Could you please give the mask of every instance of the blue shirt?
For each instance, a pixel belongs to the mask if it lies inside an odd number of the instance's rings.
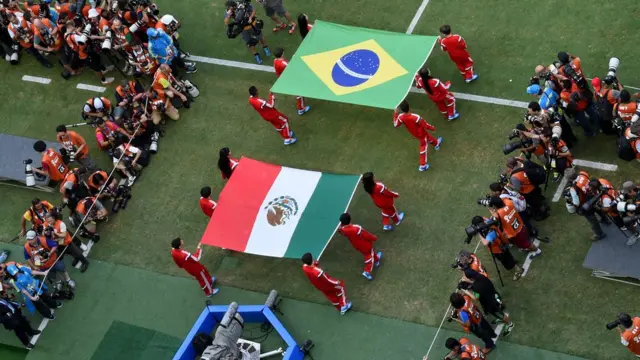
[[[56,241],[52,240],[49,237],[48,239],[47,237],[46,242],[49,248],[52,248],[58,246],[58,244]],[[24,256],[25,260],[27,260],[31,259],[31,254],[29,254],[25,246],[24,251]]]
[[[469,322],[470,320],[469,314],[465,311],[460,311],[459,314],[459,320],[461,320],[465,324]]]
[[[491,230],[487,235],[485,238],[487,241],[487,242],[491,243],[496,240],[497,236],[498,236],[496,231],[495,230]]]
[[[149,38],[148,46],[148,50],[151,57],[157,59],[160,64],[169,64],[170,66],[172,60],[177,56],[177,50],[173,44],[171,37],[165,33],[162,29],[158,29],[158,36],[154,38]]]
[[[559,96],[557,93],[550,88],[546,86],[539,100],[539,104],[540,106],[543,110],[547,110],[552,107],[557,103]]]

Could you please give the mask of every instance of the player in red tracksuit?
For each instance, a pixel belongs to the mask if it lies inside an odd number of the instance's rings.
[[[404,124],[410,134],[420,141],[420,158],[419,156],[420,165],[418,169],[420,171],[426,171],[430,166],[427,161],[428,159],[428,145],[431,144],[434,146],[435,150],[439,150],[443,139],[442,137],[434,138],[427,130],[436,131],[435,127],[426,122],[421,116],[410,112],[410,108],[407,101],[403,100],[394,112],[394,127],[398,128],[400,126]]]
[[[205,215],[211,218],[216,207],[217,207],[217,203],[211,199],[212,189],[208,186],[201,188],[200,194],[201,196],[199,202],[201,209]]]
[[[455,95],[449,91],[450,84],[449,80],[445,83],[438,79],[430,76],[430,71],[426,68],[422,68],[415,76],[415,80],[417,88],[424,89],[428,96],[437,106],[440,112],[450,121],[457,119],[461,115],[455,111]]]
[[[338,230],[341,234],[348,238],[354,248],[358,251],[363,254],[365,261],[364,271],[362,275],[369,280],[373,280],[373,276],[371,275],[374,265],[378,267],[383,254],[379,252],[376,253],[373,247],[373,243],[377,240],[378,237],[364,229],[359,225],[351,224],[351,217],[349,213],[345,213],[340,216],[340,222],[341,224]]]
[[[448,53],[450,58],[456,65],[464,77],[466,83],[470,83],[478,78],[478,74],[475,74],[473,70],[473,61],[468,52],[465,40],[459,35],[455,34],[451,34],[451,27],[448,25],[444,25],[440,27],[440,31],[445,37],[439,37],[438,40],[442,50]]]
[[[365,190],[371,197],[374,203],[382,212],[383,224],[383,231],[389,231],[393,229],[392,221],[396,226],[401,223],[404,217],[404,213],[402,212],[398,213],[394,205],[394,199],[400,196],[399,194],[388,189],[382,182],[376,181],[372,172],[363,173],[362,180],[363,186]]]
[[[277,48],[274,53],[275,58],[274,61],[274,67],[276,75],[279,78],[284,71],[288,65],[288,61],[284,57],[284,50],[281,48]],[[310,110],[310,106],[305,106],[304,102],[304,98],[301,96],[296,96],[296,104],[298,115],[302,115]]]
[[[258,90],[254,85],[249,88],[250,99],[249,100],[250,105],[258,112],[263,119],[271,123],[280,134],[284,140],[284,145],[290,145],[298,141],[293,131],[290,130],[287,116],[279,112],[275,107],[275,96],[270,93],[268,102],[258,97]]]
[[[313,256],[309,253],[305,253],[301,259],[303,263],[302,267],[303,271],[310,281],[312,285],[322,292],[335,307],[339,310],[341,315],[344,315],[352,306],[352,302],[347,299],[344,285],[344,281],[335,279],[324,272],[324,270],[319,267],[318,261],[313,261]]]
[[[178,237],[172,241],[172,250],[171,254],[174,261],[179,267],[184,269],[198,281],[206,296],[209,297],[218,293],[219,289],[213,287],[216,281],[216,278],[211,276],[205,267],[201,264],[199,262],[201,255],[201,246],[199,243],[195,254],[192,254],[184,250],[184,241]]]

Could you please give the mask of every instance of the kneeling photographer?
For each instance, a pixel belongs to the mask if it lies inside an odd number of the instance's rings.
[[[547,171],[541,166],[531,161],[513,157],[506,160],[506,166],[507,170],[505,175],[508,179],[508,186],[514,191],[522,195],[531,209],[532,215],[534,219],[540,221],[546,219],[550,214],[550,209],[546,202],[541,190],[540,186],[546,183],[548,178]]]
[[[80,228],[79,235],[88,238],[94,242],[98,242],[100,240],[100,236],[97,232],[97,222],[104,222],[108,221],[108,212],[101,202],[94,197],[87,197],[78,202],[74,216],[70,217],[71,223],[75,228]]]
[[[571,152],[565,142],[559,138],[557,134],[552,134],[550,129],[547,129],[542,138],[543,143],[545,147],[546,167],[547,171],[553,172],[553,181],[558,182],[566,169],[572,167],[573,159]]]
[[[601,178],[592,178],[589,182],[589,189],[587,193],[589,203],[593,203],[593,206],[607,217],[612,220],[617,227],[624,232],[628,229],[634,234],[627,239],[626,245],[631,246],[635,244],[640,236],[636,223],[637,219],[631,218],[625,222],[622,216],[635,211],[635,205],[623,202],[619,203],[617,202],[618,195],[612,184],[608,180]]]
[[[608,330],[616,328],[621,337],[621,343],[628,348],[630,352],[634,354],[636,357],[640,357],[640,317],[632,317],[625,313],[620,313],[615,321],[614,321],[605,325]]]
[[[491,254],[495,262],[497,258],[503,266],[508,271],[514,270],[513,281],[519,280],[523,272],[523,268],[519,267],[517,262],[511,253],[509,247],[509,242],[506,236],[499,228],[500,224],[496,219],[484,218],[480,216],[474,216],[471,222],[471,226],[465,229],[468,243],[476,234],[480,236],[480,240],[487,248]]]
[[[127,186],[132,186],[142,168],[148,165],[150,157],[147,152],[132,145],[120,143],[114,149],[110,150],[110,155],[112,158],[114,166],[122,175],[128,178]]]
[[[263,61],[260,55],[256,50],[256,46],[259,42],[263,47],[265,56],[272,56],[271,52],[263,36],[262,30],[263,22],[256,19],[256,10],[250,4],[250,0],[239,0],[241,1],[228,0],[225,4],[227,10],[225,14],[224,24],[227,26],[227,35],[229,39],[233,39],[240,35],[251,53],[252,53],[257,64],[262,64]]]
[[[86,183],[84,182],[83,177],[86,171],[83,167],[77,169],[73,169],[68,172],[60,185],[60,192],[62,196],[63,205],[68,207],[72,215],[79,201],[89,195],[89,189]]]
[[[587,194],[589,178],[589,174],[583,171],[579,171],[573,167],[565,170],[565,178],[568,182],[568,186],[564,189],[563,194],[566,203],[567,211],[571,214],[577,213],[585,218],[589,223],[593,232],[592,240],[597,241],[602,239],[606,236],[601,227],[600,222],[596,216],[597,210],[593,205],[597,199],[587,203]],[[605,214],[599,214],[603,222],[607,221]]]
[[[526,159],[531,160],[532,155],[535,155],[539,162],[545,163],[544,148],[540,139],[534,139],[526,135],[529,130],[528,130],[524,124],[518,123],[514,128],[508,137],[509,140],[519,139],[517,140],[503,145],[503,152],[505,156],[519,149],[521,153]]]
[[[496,290],[494,285],[491,280],[477,273],[472,273],[464,279],[458,284],[458,290],[479,302],[485,315],[491,315],[495,318],[492,324],[504,323],[505,325],[502,335],[507,337],[513,329],[514,325],[510,318],[500,294]]]
[[[463,273],[463,279],[467,279],[469,275],[474,274],[478,274],[488,278],[488,274],[485,268],[482,264],[480,260],[476,255],[465,250],[461,250],[455,260],[455,263],[451,265],[452,268],[461,270]]]

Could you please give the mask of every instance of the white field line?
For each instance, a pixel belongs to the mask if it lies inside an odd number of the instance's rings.
[[[48,324],[49,321],[51,321],[47,318],[43,318],[43,319],[37,329],[38,330],[42,333]],[[40,334],[33,336],[30,340],[30,344],[35,345],[39,338],[41,334]]]
[[[494,331],[497,335],[495,338],[493,338],[494,343],[498,344],[497,343],[499,339],[503,329],[505,325],[504,323],[499,323],[501,324],[498,324]]]
[[[417,11],[410,24],[406,32],[406,34],[412,34],[426,8],[429,3],[430,0],[423,0]]]
[[[25,75],[22,78],[23,81],[32,82],[43,84],[49,84],[53,81],[51,79],[40,77]]]
[[[76,88],[78,89],[91,91],[98,92],[102,93],[102,92],[106,91],[106,88],[104,87],[91,85],[85,84],[79,83]]]
[[[593,168],[601,170],[610,171],[616,171],[618,167],[617,165],[590,161],[586,160],[574,159],[573,162],[576,165],[580,166]]]
[[[95,243],[91,240],[89,240],[89,241],[87,244],[87,250],[83,251],[83,256],[85,256],[85,258],[88,256],[94,244]],[[82,265],[82,263],[80,262],[78,262],[75,267],[76,269],[80,269]]]
[[[564,176],[559,184],[557,189],[552,199],[552,202],[558,202],[561,196],[563,191],[566,186],[568,181],[567,180]]]
[[[523,278],[527,273],[533,260],[530,254],[529,254],[525,260],[525,261],[522,267],[523,271],[522,276]],[[540,241],[536,239],[533,243],[536,247],[539,247],[540,243]]]

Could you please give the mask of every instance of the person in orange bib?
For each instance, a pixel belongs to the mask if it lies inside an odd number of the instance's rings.
[[[364,190],[368,193],[377,207],[382,211],[383,231],[390,231],[394,229],[394,224],[396,226],[400,224],[404,218],[404,212],[398,212],[394,204],[394,200],[399,197],[399,194],[390,190],[381,181],[376,181],[373,172],[368,172],[362,175],[362,182]]]
[[[530,239],[529,234],[529,230],[526,228],[522,219],[515,208],[512,201],[509,199],[503,199],[498,196],[492,196],[489,200],[489,211],[494,218],[500,222],[500,226],[505,236],[509,239],[508,241],[523,250],[530,251],[530,258],[532,259],[542,254],[542,250],[537,247]]]
[[[339,233],[346,237],[350,242],[354,248],[364,256],[365,264],[364,271],[362,275],[369,280],[373,280],[372,271],[374,267],[378,267],[383,254],[374,250],[373,243],[378,239],[375,235],[362,228],[362,226],[351,223],[351,217],[349,213],[345,213],[340,216],[340,225],[338,229]]]
[[[85,256],[83,254],[83,250],[87,249],[86,245],[82,244],[77,238],[72,238],[72,236],[68,230],[66,225],[57,211],[53,211],[47,214],[46,221],[44,225],[45,228],[50,227],[53,229],[52,236],[54,241],[56,241],[58,245],[58,256],[62,257],[66,254],[70,255],[74,259],[71,265],[75,267],[78,262],[82,263],[80,270],[83,274],[87,270],[89,263]]]
[[[493,340],[497,335],[487,320],[482,315],[473,301],[471,297],[455,292],[450,295],[450,302],[454,310],[451,315],[450,319],[459,323],[464,328],[465,332],[471,332],[485,342],[485,348],[481,350],[486,354],[493,350],[496,346]]]
[[[53,66],[33,45],[34,43],[35,29],[34,25],[22,17],[18,17],[15,13],[9,11],[8,16],[9,23],[6,30],[11,38],[13,40],[19,44],[24,50],[32,55],[46,68],[52,68]]]
[[[630,352],[634,354],[636,357],[640,358],[640,317],[635,317],[631,318],[631,316],[625,313],[618,314],[617,325],[617,329],[620,334],[621,338],[621,343],[628,348]],[[609,325],[606,326],[609,328]]]
[[[458,358],[462,360],[482,360],[486,359],[485,354],[480,347],[474,344],[467,338],[464,337],[457,340],[454,338],[448,338],[445,342],[445,347],[451,351],[443,358],[446,360],[452,360]]]
[[[48,176],[53,183],[63,180],[69,169],[63,160],[62,155],[52,148],[48,148],[44,141],[39,140],[34,143],[33,148],[36,152],[42,154],[41,165],[42,163],[42,169],[35,168],[34,166],[33,171],[43,176]]]
[[[94,170],[96,167],[89,153],[89,148],[84,138],[76,132],[68,129],[65,125],[62,124],[56,127],[57,136],[57,140],[62,146],[69,157],[71,162],[75,161],[76,162],[83,167],[89,170]]]
[[[630,92],[625,89],[620,92],[620,102],[614,106],[614,113],[627,124],[636,122],[640,117],[640,108],[637,101],[632,99]]]
[[[55,207],[51,203],[45,200],[41,200],[38,198],[32,199],[31,205],[23,215],[21,219],[21,229],[20,236],[24,236],[27,230],[26,223],[30,222],[32,226],[28,229],[36,229],[39,225],[43,225],[46,220],[46,216],[47,212],[51,211]]]

